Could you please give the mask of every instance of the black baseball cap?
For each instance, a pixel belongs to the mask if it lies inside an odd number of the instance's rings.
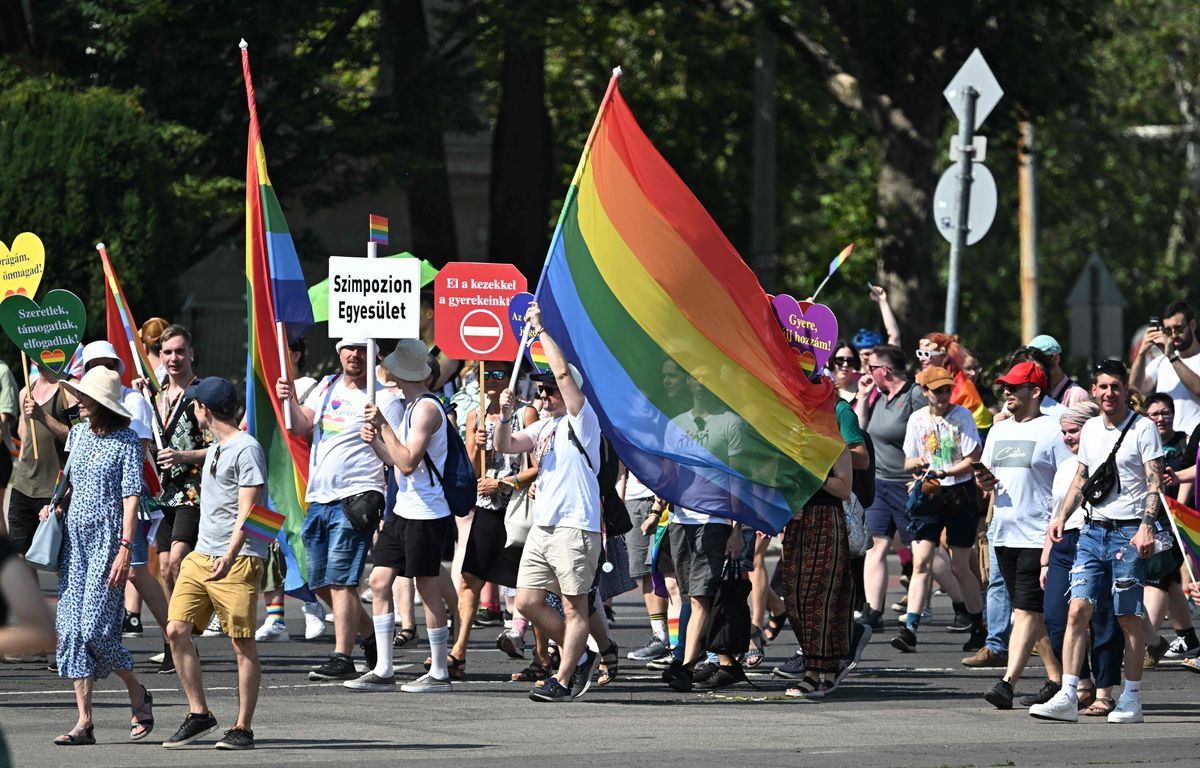
[[[226,379],[220,377],[212,376],[198,379],[186,388],[185,395],[194,400],[201,403],[210,408],[220,409],[237,404],[237,393],[232,383]]]

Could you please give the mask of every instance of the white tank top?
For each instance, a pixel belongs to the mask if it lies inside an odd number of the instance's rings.
[[[427,462],[423,458],[411,475],[405,475],[397,470],[396,474],[398,489],[393,510],[393,515],[412,520],[435,520],[451,515],[440,481],[431,475]],[[437,407],[440,418],[439,426],[427,442],[426,455],[433,463],[440,474],[444,474],[447,452],[446,416],[439,403],[431,398],[420,398],[415,403],[430,403]],[[406,443],[413,416],[413,405],[406,409],[399,436],[401,441]]]

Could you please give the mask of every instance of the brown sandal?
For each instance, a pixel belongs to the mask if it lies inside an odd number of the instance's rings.
[[[596,686],[604,686],[612,682],[616,679],[619,669],[619,649],[615,642],[610,641],[609,648],[602,653],[598,665],[599,675],[596,681]]]
[[[1097,697],[1095,701],[1079,713],[1086,716],[1106,716],[1115,709],[1115,700],[1109,697]]]
[[[1096,692],[1095,688],[1089,687],[1077,689],[1077,708],[1081,711],[1091,706],[1096,700]]]
[[[511,682],[531,682],[535,683],[547,679],[550,675],[550,670],[541,663],[535,660],[528,665],[525,669],[511,675]]]
[[[465,680],[466,674],[466,659],[459,659],[452,655],[447,655],[447,666],[450,680],[461,681]],[[425,670],[430,671],[433,659],[427,657],[423,663]]]

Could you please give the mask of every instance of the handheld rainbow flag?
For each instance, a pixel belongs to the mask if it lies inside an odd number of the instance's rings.
[[[1181,548],[1190,556],[1191,562],[1200,568],[1200,512],[1187,506],[1180,502],[1163,494],[1163,498],[1170,522]],[[1196,570],[1185,557],[1185,564],[1191,581],[1195,581],[1194,574]]]
[[[241,527],[248,535],[267,542],[275,541],[285,522],[285,515],[255,503]]]
[[[387,218],[373,214],[369,214],[369,241],[378,243],[384,245],[388,245],[388,239],[389,227]]]
[[[617,87],[618,68],[610,82],[567,194],[537,291],[544,327],[583,373],[585,396],[597,412],[603,432],[629,470],[660,496],[685,508],[742,521],[762,531],[778,532],[821,486],[844,447],[834,416],[834,395],[830,383],[811,384],[803,378],[755,276],[694,196],[641,131]]]
[[[813,300],[818,295],[820,291],[839,268],[844,263],[848,260],[852,252],[854,243],[849,243],[830,263],[827,274],[813,294]]]
[[[148,354],[136,329],[140,327],[134,320],[104,244],[99,242],[96,247],[101,258],[105,281],[105,300],[107,340],[111,343],[124,364],[122,383],[130,387],[133,377],[145,378],[156,395],[161,388],[161,383],[153,374],[153,370],[149,363]]]
[[[240,46],[250,121],[246,173],[246,264],[248,327],[246,393],[246,431],[260,441],[268,460],[268,504],[284,517],[279,541],[290,566],[285,587],[289,593],[306,594],[307,565],[300,532],[307,507],[305,500],[309,453],[308,442],[283,430],[283,410],[273,384],[284,374],[282,362],[288,350],[281,349],[275,323],[283,323],[288,341],[299,339],[313,324],[312,311],[299,262],[283,213],[268,176],[258,120],[246,44],[243,39]]]

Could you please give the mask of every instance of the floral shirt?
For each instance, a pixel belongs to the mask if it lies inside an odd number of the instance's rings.
[[[203,465],[178,463],[161,472],[161,491],[158,500],[164,507],[198,506]],[[188,451],[207,448],[212,441],[212,435],[198,427],[194,410],[194,402],[186,398],[182,403],[171,403],[177,407],[168,411],[169,418],[164,420],[163,426],[167,428],[173,427],[166,439],[169,447],[177,451]],[[159,394],[159,400],[165,401],[166,394]],[[180,411],[177,415],[170,412],[176,409]]]

